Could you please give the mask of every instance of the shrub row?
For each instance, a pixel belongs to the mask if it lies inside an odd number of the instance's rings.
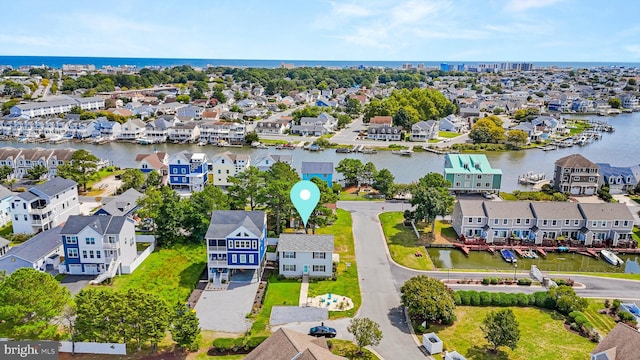
[[[251,337],[227,338],[218,338],[212,341],[212,345],[215,351],[222,352],[246,352],[250,351],[255,348],[268,338],[266,336],[255,336]]]
[[[516,293],[493,292],[469,290],[460,290],[455,292],[455,301],[456,305],[476,306],[533,306],[548,309],[555,309],[556,305],[555,299],[549,296],[547,292],[536,292],[532,294]]]
[[[511,284],[514,280],[510,278],[488,277],[484,277],[482,280],[482,284],[487,285],[495,285],[505,283]],[[520,285],[524,285],[528,286],[532,283],[531,279],[527,278],[521,278],[517,280],[517,284]]]
[[[574,285],[574,280],[570,279],[560,278],[554,278],[553,281],[559,286],[563,285],[572,286]]]

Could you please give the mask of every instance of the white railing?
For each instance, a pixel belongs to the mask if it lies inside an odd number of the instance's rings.
[[[108,266],[108,269],[103,273],[98,275],[95,279],[90,282],[92,284],[99,284],[108,279],[113,278],[116,274],[118,268],[119,268],[121,261],[119,258],[115,258],[113,259],[112,259]]]

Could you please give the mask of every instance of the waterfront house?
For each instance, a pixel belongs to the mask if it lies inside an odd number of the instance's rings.
[[[444,131],[462,133],[468,129],[468,122],[463,119],[452,114],[451,114],[439,120],[439,131]]]
[[[541,131],[534,125],[530,122],[522,122],[513,128],[515,130],[520,130],[526,133],[528,137],[528,142],[535,142],[542,141],[548,139],[548,134],[546,134]]]
[[[190,192],[201,191],[206,184],[208,179],[207,175],[208,163],[207,155],[203,153],[191,153],[185,150],[170,156],[168,163],[169,174],[168,185],[175,189],[186,189]]]
[[[292,125],[290,131],[291,134],[303,136],[321,136],[327,134],[326,130],[323,126],[319,125]]]
[[[14,233],[35,233],[50,229],[66,221],[69,216],[79,214],[79,205],[77,183],[71,180],[56,177],[42,184],[34,186],[26,191],[15,196],[11,203],[11,211],[13,230]]]
[[[228,151],[226,151],[213,157],[209,162],[208,169],[208,182],[216,186],[225,187],[232,185],[233,184],[229,181],[229,177],[235,176],[248,168],[251,164],[249,155],[243,154],[234,154]]]
[[[219,210],[212,212],[210,224],[205,237],[207,248],[207,264],[209,281],[217,285],[228,282],[233,273],[238,272],[243,273],[244,277],[252,282],[258,281],[262,275],[266,250],[267,220],[265,211]]]
[[[622,104],[622,108],[627,109],[629,109],[633,111],[637,111],[640,107],[638,98],[633,94],[625,94],[620,97]]]
[[[381,125],[392,126],[393,124],[393,118],[390,116],[373,116],[375,117],[371,117],[369,121],[369,125]]]
[[[256,159],[253,165],[261,171],[266,171],[270,169],[272,165],[278,162],[282,162],[287,164],[291,166],[292,164],[292,155],[267,154],[259,157]]]
[[[179,121],[176,116],[170,115],[164,115],[152,120],[145,124],[145,137],[146,137],[155,143],[160,143],[164,142],[168,139],[169,133],[169,129],[175,126]]]
[[[402,127],[397,126],[375,125],[371,125],[368,129],[367,134],[367,138],[372,140],[393,141],[399,141],[403,140],[404,134]]]
[[[608,163],[596,163],[599,169],[599,173],[601,177],[600,184],[606,184],[609,188],[609,194],[622,194],[634,189],[640,183],[640,165],[636,165],[629,167],[616,167],[612,166]]]
[[[178,109],[176,113],[178,117],[189,117],[197,119],[200,119],[202,116],[203,111],[204,113],[205,108],[198,106],[189,105],[189,106],[182,107]]]
[[[115,121],[110,121],[105,117],[101,117],[96,120],[96,126],[99,130],[102,137],[106,139],[114,140],[118,137],[122,130],[122,125]]]
[[[146,124],[139,119],[133,118],[134,119],[129,119],[122,125],[121,132],[116,139],[120,140],[136,140],[141,138],[145,136]]]
[[[329,348],[326,338],[312,336],[281,327],[270,335],[266,340],[248,354],[244,359],[247,360],[291,360],[295,359],[300,360],[346,360],[347,358],[333,354]]]
[[[164,102],[166,103],[159,104],[157,105],[157,109],[159,113],[161,113],[165,115],[172,115],[176,114],[177,110],[183,107],[186,107],[187,105],[182,103],[174,102]]]
[[[334,239],[333,235],[282,234],[280,234],[277,249],[279,268],[279,274],[289,278],[306,276],[327,278],[332,276],[332,257],[334,249]]]
[[[136,155],[135,160],[138,169],[139,169],[144,173],[148,173],[152,171],[156,171],[163,177],[167,175],[169,167],[169,155],[164,152],[159,152],[155,152],[150,154],[140,154]]]
[[[279,135],[284,134],[286,130],[290,129],[290,121],[286,120],[276,120],[272,121],[261,121],[257,123],[255,131],[259,134],[274,134]]]
[[[640,344],[640,332],[632,327],[621,322],[619,322],[598,344],[595,349],[591,352],[590,360],[640,360],[640,354],[638,351],[638,344]]]
[[[69,113],[73,107],[77,106],[86,111],[104,109],[105,105],[104,99],[100,97],[74,98],[70,98],[60,100],[39,102],[35,102],[24,104],[20,104],[13,106],[10,110],[10,114],[13,116],[19,116],[24,115],[28,117],[49,116],[60,114]]]
[[[20,179],[28,175],[28,171],[39,165],[42,166],[48,167],[50,157],[53,155],[53,151],[40,148],[23,148],[16,157],[14,162],[15,166],[14,171],[16,178]],[[48,176],[48,172],[43,175],[44,176]]]
[[[547,116],[539,116],[531,121],[531,124],[541,131],[549,135],[560,135],[564,134],[568,132],[563,120]]]
[[[439,133],[439,121],[431,120],[426,121],[420,121],[412,125],[411,129],[410,140],[418,142],[426,142],[429,140],[437,138]]]
[[[73,275],[98,275],[106,272],[126,274],[132,272],[131,266],[137,256],[135,228],[133,219],[125,216],[102,216],[98,215],[86,216],[75,215],[69,218],[60,231],[61,238],[64,248],[65,259],[63,268],[65,273]]]
[[[310,180],[314,177],[316,177],[323,181],[325,181],[330,188],[332,187],[334,166],[333,162],[302,162],[301,167],[301,174],[302,180]]]
[[[558,191],[565,193],[569,193],[572,195],[595,195],[600,185],[600,177],[598,165],[590,161],[580,154],[573,154],[556,160],[554,170],[553,186]]]
[[[53,228],[39,233],[34,236],[23,243],[10,248],[4,255],[0,257],[0,271],[5,271],[6,275],[10,275],[15,271],[21,268],[30,268],[42,271],[55,271],[60,263],[60,257],[64,254],[60,234],[61,227],[57,226]]]
[[[91,119],[89,120],[73,120],[69,122],[69,129],[68,134],[72,134],[74,138],[81,139],[92,137],[96,137],[100,135],[100,131],[96,120]]]
[[[195,142],[200,136],[200,129],[198,121],[187,121],[177,123],[172,127],[168,129],[168,137],[169,141],[182,143],[189,142]]]
[[[471,192],[494,191],[500,191],[501,186],[502,174],[502,170],[492,168],[486,156],[482,154],[447,154],[445,157],[444,176],[451,184],[450,190],[457,192]]]
[[[462,199],[455,203],[452,219],[452,226],[459,236],[482,239],[488,243],[503,244],[511,240],[540,245],[549,240],[560,241],[570,241],[589,246],[628,246],[631,240],[633,225],[633,216],[625,204],[600,203],[588,204],[566,202],[489,201]]]
[[[10,211],[11,205],[13,198],[18,193],[15,193],[3,186],[0,186],[0,227],[6,226],[11,220],[11,215]],[[0,244],[0,256],[3,256],[2,249],[2,244]]]
[[[215,122],[203,122],[200,126],[200,140],[215,144],[225,143],[236,144],[243,144],[245,140],[246,128],[244,124],[228,121],[219,121]]]
[[[121,194],[110,198],[103,198],[104,205],[92,215],[113,216],[120,216],[133,217],[138,208],[137,201],[144,195],[134,189],[130,188]]]
[[[337,127],[337,119],[330,115],[325,112],[321,114],[316,117],[301,117],[299,125],[304,126],[321,126],[324,128],[325,132],[329,132],[334,131]]]

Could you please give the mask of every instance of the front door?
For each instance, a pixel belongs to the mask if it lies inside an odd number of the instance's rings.
[[[309,273],[308,270],[308,265],[306,264],[304,265],[303,266],[303,275],[305,275]]]

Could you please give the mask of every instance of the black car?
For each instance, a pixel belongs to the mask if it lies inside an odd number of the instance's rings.
[[[330,327],[326,326],[319,326],[315,327],[312,327],[309,331],[309,335],[317,337],[322,337],[333,338],[335,337],[337,333],[335,328]]]

